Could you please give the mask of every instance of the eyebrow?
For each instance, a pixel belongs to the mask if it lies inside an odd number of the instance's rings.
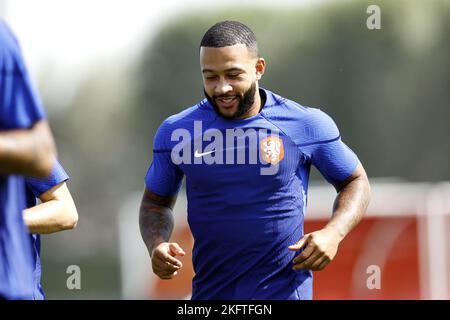
[[[226,69],[225,72],[231,72],[235,71],[240,72],[244,72],[246,71],[240,68],[234,67],[232,68]],[[204,69],[203,68],[202,73],[206,73],[211,72],[209,73],[213,73],[216,71],[209,69]]]

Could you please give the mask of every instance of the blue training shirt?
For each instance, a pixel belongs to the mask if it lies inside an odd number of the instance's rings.
[[[25,186],[24,177],[17,175],[0,175],[0,299],[31,299],[33,291],[33,270],[31,250],[28,231],[23,221],[22,212],[25,207]],[[44,110],[32,84],[22,57],[18,42],[6,24],[0,18],[0,133],[5,130],[30,128],[33,124],[45,117]]]
[[[330,117],[318,109],[305,107],[264,89],[260,89],[260,93],[265,100],[264,108],[256,115],[245,119],[228,120],[218,115],[206,99],[194,106],[165,120],[158,130],[154,141],[153,160],[145,178],[146,188],[161,196],[174,195],[179,191],[183,177],[186,176],[188,207],[188,222],[194,236],[193,263],[195,273],[192,286],[192,299],[312,299],[312,272],[308,270],[292,271],[292,259],[300,253],[290,251],[287,247],[302,239],[310,169],[313,164],[330,183],[337,183],[349,177],[357,167],[358,158],[342,141],[337,126]]]
[[[37,198],[41,195],[60,183],[67,181],[69,177],[66,172],[58,161],[55,161],[52,171],[49,176],[44,179],[40,179],[29,177],[26,178],[26,188],[27,208],[34,207],[37,203]],[[42,272],[41,268],[40,251],[41,249],[40,234],[31,234],[30,236],[32,251],[32,257],[34,269],[33,276],[34,274],[34,285],[33,300],[45,300],[45,294],[42,287],[41,280],[41,276]]]

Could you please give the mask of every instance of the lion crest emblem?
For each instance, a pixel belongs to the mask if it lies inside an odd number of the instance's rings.
[[[284,157],[284,148],[282,139],[278,137],[267,137],[261,141],[260,146],[261,158],[266,162],[274,165],[281,161]]]

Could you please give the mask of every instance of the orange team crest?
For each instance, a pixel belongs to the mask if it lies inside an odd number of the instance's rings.
[[[267,137],[261,141],[260,146],[261,158],[266,162],[274,165],[281,161],[284,157],[284,148],[282,139],[278,137]]]

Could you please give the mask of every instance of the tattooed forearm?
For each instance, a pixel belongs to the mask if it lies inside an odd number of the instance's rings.
[[[335,228],[339,232],[342,237],[344,237],[361,221],[368,207],[370,199],[370,185],[367,176],[363,170],[362,173],[355,177],[350,178],[341,188],[334,202],[333,209],[333,216],[327,225]]]
[[[154,195],[150,195],[146,192],[142,200],[140,208],[139,222],[141,235],[146,245],[150,255],[152,255],[153,249],[162,242],[168,242],[171,236],[174,226],[174,220],[170,202],[162,201]]]

